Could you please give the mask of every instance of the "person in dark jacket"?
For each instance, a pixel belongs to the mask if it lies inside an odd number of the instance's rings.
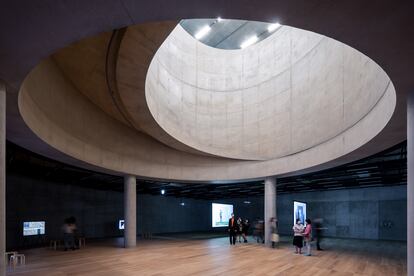
[[[242,234],[244,240],[244,244],[245,243],[249,242],[247,241],[247,237],[250,226],[249,220],[247,219],[245,219],[243,223]]]
[[[322,237],[323,225],[322,227],[323,220],[322,218],[318,218],[314,220],[313,224],[315,235],[317,249],[318,251],[322,251],[323,250],[320,246],[321,241]]]
[[[235,245],[236,241],[237,231],[238,228],[237,223],[234,217],[234,215],[232,212],[231,216],[230,220],[229,218],[228,228],[230,244],[233,245]]]

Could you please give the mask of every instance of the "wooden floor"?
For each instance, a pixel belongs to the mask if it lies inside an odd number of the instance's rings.
[[[314,255],[310,257],[294,254],[289,241],[282,243],[278,249],[270,249],[252,241],[247,244],[240,243],[235,246],[229,246],[227,238],[199,239],[188,240],[163,238],[155,240],[138,241],[138,246],[133,249],[121,249],[122,239],[89,243],[85,249],[67,252],[44,249],[35,249],[24,251],[27,264],[13,271],[9,270],[7,275],[53,276],[74,275],[102,276],[147,275],[278,275],[406,275],[406,269],[405,244],[396,242],[384,242],[349,240],[325,240],[326,251],[315,251]]]

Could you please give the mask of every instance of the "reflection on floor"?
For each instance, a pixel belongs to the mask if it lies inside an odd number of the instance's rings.
[[[406,275],[406,244],[399,242],[389,242],[329,239],[324,240],[325,251],[314,251],[314,255],[310,257],[294,254],[289,238],[284,238],[277,249],[266,248],[250,239],[248,244],[240,243],[234,246],[229,246],[227,238],[195,239],[188,239],[183,235],[159,238],[152,240],[139,240],[136,249],[121,249],[123,239],[89,242],[84,249],[66,252],[47,249],[33,249],[22,252],[26,255],[26,265],[17,268],[13,271],[9,270],[8,275],[54,276],[73,275],[103,276],[110,275],[120,276],[129,275],[305,275]]]

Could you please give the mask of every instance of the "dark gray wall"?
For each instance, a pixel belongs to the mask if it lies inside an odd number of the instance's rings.
[[[218,203],[233,204],[235,216],[239,216],[245,218],[253,219],[259,216],[263,216],[263,200],[260,198],[249,199],[250,204],[243,203],[248,199],[217,200],[213,201],[188,199],[162,196],[142,195],[138,195],[137,202],[137,215],[138,233],[146,232],[155,233],[168,233],[179,232],[202,231],[226,231],[222,228],[212,228],[211,214],[212,212],[211,202]],[[181,205],[182,201],[185,205]]]
[[[7,245],[9,249],[26,246],[32,246],[43,242],[37,237],[22,238],[22,227],[23,221],[31,221],[42,220],[46,221],[46,234],[44,238],[56,239],[61,236],[61,228],[64,218],[72,215],[77,218],[80,231],[83,235],[89,238],[94,238],[120,236],[122,232],[117,229],[118,220],[123,218],[123,194],[119,192],[93,190],[70,185],[43,182],[12,175],[7,175]],[[293,221],[293,200],[308,202],[308,216],[312,218],[321,217],[325,220],[324,225],[327,229],[325,235],[335,237],[371,239],[406,240],[406,185],[386,188],[372,188],[280,195],[277,201],[278,209],[279,229],[281,233],[290,235]],[[153,233],[165,233],[199,231],[225,231],[223,228],[211,228],[211,201],[179,198],[165,196],[137,195],[137,215],[138,233],[146,232]],[[235,215],[252,220],[263,217],[263,197],[253,197],[244,199],[217,200],[216,203],[229,203],[234,205]],[[247,200],[250,204],[243,203]]]
[[[293,223],[293,212],[292,205],[294,200],[302,201],[308,203],[307,208],[309,218],[317,218],[319,217],[324,219],[324,227],[328,228],[323,235],[334,237],[369,239],[394,240],[406,240],[406,229],[407,225],[406,206],[407,201],[406,192],[406,186],[396,186],[394,187],[368,188],[306,193],[301,193],[278,196],[278,214],[280,226],[280,231],[285,234],[291,233],[291,226]]]
[[[121,234],[113,224],[122,216],[123,210],[123,197],[122,193],[86,189],[74,186],[44,182],[21,177],[14,176],[9,174],[6,181],[7,185],[6,212],[7,226],[6,224],[7,245],[9,249],[12,248],[36,245],[42,242],[38,237],[23,237],[23,221],[46,221],[46,233],[45,238],[54,239],[61,237],[61,228],[64,218],[71,216],[75,216],[78,221],[78,225],[81,233],[87,237],[98,237],[115,236]]]
[[[75,215],[80,233],[88,238],[95,238],[119,236],[123,234],[118,228],[118,220],[123,218],[123,193],[111,191],[102,191],[61,184],[40,181],[8,174],[7,179],[7,245],[9,249],[39,245],[49,239],[61,239],[61,228],[64,218]],[[137,230],[139,235],[143,232],[156,233],[165,233],[199,231],[213,231],[224,232],[225,228],[211,228],[211,202],[204,200],[186,199],[164,196],[143,195],[139,194],[137,198]],[[232,203],[236,214],[243,217],[252,218],[263,213],[263,202],[258,198],[251,200],[251,204],[245,204],[242,199],[228,200],[218,200],[217,203]],[[46,221],[46,235],[41,237],[23,237],[23,221]]]

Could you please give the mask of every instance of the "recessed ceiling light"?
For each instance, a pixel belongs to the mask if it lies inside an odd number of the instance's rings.
[[[268,28],[268,32],[272,32],[279,28],[281,25],[281,24],[277,22],[278,23],[269,24],[267,30]]]
[[[207,25],[203,27],[195,34],[195,38],[199,40],[200,39],[207,35],[210,32],[211,28],[209,25]]]
[[[247,47],[257,42],[258,41],[258,37],[255,35],[253,35],[253,36],[244,41],[240,46],[241,49],[242,47],[242,49]]]

